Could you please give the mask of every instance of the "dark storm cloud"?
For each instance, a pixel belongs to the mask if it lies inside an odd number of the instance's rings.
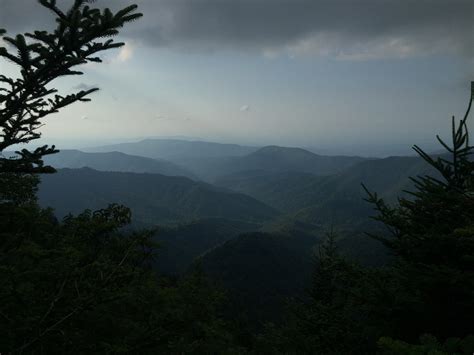
[[[46,24],[49,29],[52,26],[50,25],[52,17],[49,13],[39,6],[35,0],[0,0],[0,28],[4,28],[7,29],[10,35],[20,31],[31,31],[29,30],[44,28]]]
[[[474,50],[474,1],[470,0],[247,0],[136,0],[146,17],[126,30],[128,36],[152,46],[161,46],[215,50],[221,48],[250,49],[279,49],[289,46],[298,46],[308,49],[338,51],[337,47],[356,46],[363,52],[365,47],[382,51],[405,51],[408,56],[411,52],[452,51],[472,55]],[[44,11],[40,11],[33,0],[0,0],[0,19],[4,27],[19,28],[24,24],[41,23],[46,20]],[[130,2],[125,0],[100,0],[98,4],[116,7]]]

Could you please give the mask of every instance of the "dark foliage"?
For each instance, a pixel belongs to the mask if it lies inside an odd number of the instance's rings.
[[[374,204],[378,214],[375,218],[386,226],[390,232],[389,237],[377,236],[392,252],[398,259],[393,271],[400,280],[402,287],[410,291],[410,299],[404,301],[404,312],[394,312],[392,320],[401,330],[401,336],[407,339],[415,339],[424,331],[443,339],[453,336],[467,336],[472,330],[472,320],[474,316],[474,182],[474,164],[471,157],[474,148],[469,143],[467,120],[472,102],[472,96],[465,117],[456,125],[453,116],[452,129],[452,147],[448,145],[438,137],[439,142],[449,151],[449,157],[432,158],[416,145],[415,149],[426,162],[439,172],[441,179],[428,176],[413,178],[416,190],[410,193],[412,198],[400,198],[398,206],[394,208],[389,206],[375,194],[369,193],[369,201]]]
[[[128,352],[153,353],[157,352],[176,353],[197,351],[212,352],[217,348],[225,348],[231,339],[224,322],[217,317],[223,295],[209,284],[200,274],[193,274],[177,283],[159,279],[151,267],[155,248],[149,232],[123,234],[118,229],[130,221],[130,210],[118,205],[97,212],[86,211],[77,217],[67,216],[63,222],[57,221],[50,210],[44,210],[32,203],[20,206],[0,205],[0,277],[2,281],[0,311],[0,348],[7,353],[124,353]]]

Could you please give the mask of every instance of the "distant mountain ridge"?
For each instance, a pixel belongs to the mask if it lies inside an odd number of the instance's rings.
[[[317,155],[301,148],[294,148],[274,146],[267,146],[250,153],[242,156],[200,159],[194,159],[186,161],[180,161],[180,164],[190,170],[205,181],[213,182],[227,175],[249,171],[260,171],[276,173],[286,172],[309,173],[316,175],[331,175],[342,171],[360,162],[365,160],[365,158],[357,157],[353,157],[333,156],[335,157]]]
[[[294,172],[311,173],[317,175],[327,175],[337,173],[366,159],[360,157],[338,156],[326,156],[318,155],[301,148],[284,147],[276,146],[266,146],[246,156],[234,159],[235,168],[241,171],[250,170],[260,170],[282,172]]]
[[[328,156],[318,155],[301,148],[282,147],[278,146],[255,147],[198,141],[190,141],[171,139],[148,139],[138,142],[117,144],[86,149],[90,152],[102,152],[115,151],[157,159],[166,159],[188,170],[205,181],[212,182],[216,179],[226,175],[242,171],[253,170],[262,170],[276,172],[305,172],[317,175],[327,175],[339,172],[365,159],[361,157],[341,156]]]
[[[195,158],[213,158],[235,156],[242,156],[250,153],[258,149],[257,147],[243,146],[235,144],[228,144],[200,141],[191,141],[175,139],[146,139],[141,141],[87,148],[86,151],[91,152],[102,152],[119,151],[128,154],[138,155],[155,159],[165,159],[173,161],[177,161]]]
[[[98,171],[121,172],[150,173],[162,174],[169,176],[185,176],[196,180],[196,176],[186,169],[181,167],[174,163],[164,160],[159,160],[141,156],[131,155],[115,151],[94,153],[77,150],[60,150],[58,153],[45,156],[44,160],[45,164],[50,165],[58,169],[67,168],[75,169],[87,167]],[[9,157],[16,155],[12,152],[4,153]]]

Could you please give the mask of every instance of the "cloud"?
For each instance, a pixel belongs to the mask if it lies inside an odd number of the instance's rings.
[[[130,34],[153,46],[200,50],[216,50],[223,49],[256,50],[266,53],[295,55],[314,54],[357,60],[384,57],[401,57],[437,53],[452,53],[474,56],[474,2],[469,0],[263,0],[142,0],[137,2],[145,15],[144,19],[131,29]]]
[[[26,0],[0,0],[0,26],[8,30],[7,35],[12,36],[17,32],[30,31],[37,29],[50,29],[54,24],[54,18],[48,10],[42,8],[36,1]]]
[[[145,17],[124,29],[124,35],[133,41],[142,42],[149,46],[202,51],[214,51],[222,49],[243,50],[255,50],[267,56],[286,54],[292,56],[312,54],[332,56],[346,60],[361,60],[384,57],[406,57],[438,53],[453,53],[464,56],[474,57],[474,1],[470,0],[135,0]],[[7,28],[17,29],[28,24],[44,24],[47,18],[45,11],[37,11],[39,6],[30,0],[0,0],[0,22]],[[112,6],[116,9],[128,4],[129,0],[117,0],[113,2],[102,0],[96,3],[100,6]],[[125,62],[133,53],[132,47],[123,47],[118,59]]]

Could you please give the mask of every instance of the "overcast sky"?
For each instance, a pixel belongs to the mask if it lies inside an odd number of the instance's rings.
[[[461,115],[466,108],[470,81],[474,79],[474,0],[143,0],[135,0],[145,17],[124,30],[121,37],[127,44],[124,48],[106,55],[106,63],[87,67],[85,76],[58,83],[66,91],[98,85],[102,91],[94,95],[92,103],[76,105],[48,119],[42,132],[49,142],[105,139],[110,140],[126,140],[150,136],[190,136],[211,140],[260,145],[269,144],[318,147],[329,149],[342,146],[356,154],[365,146],[408,147],[415,143],[430,145],[436,133],[449,133],[451,115]],[[52,16],[32,0],[0,0],[0,26],[8,29],[10,35],[28,30],[52,27]],[[96,5],[117,8],[131,2],[124,0],[97,0]],[[12,73],[8,64],[0,62],[1,73]],[[57,1],[67,7],[69,0]]]

